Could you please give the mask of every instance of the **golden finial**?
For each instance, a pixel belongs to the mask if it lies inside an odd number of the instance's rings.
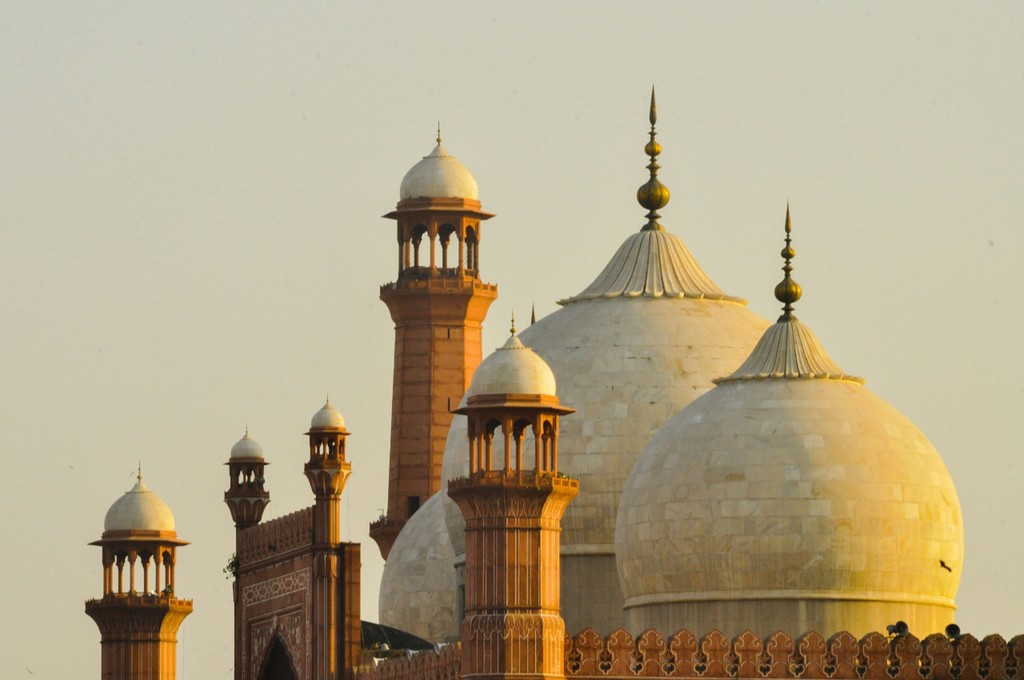
[[[436,141],[439,146],[442,142],[441,129],[441,125],[439,120],[438,119],[437,128],[437,136]]]
[[[785,240],[786,245],[780,253],[784,260],[783,270],[785,275],[783,280],[775,287],[775,296],[779,301],[784,303],[783,314],[778,320],[784,322],[796,317],[792,316],[793,304],[801,298],[802,292],[800,285],[793,280],[790,275],[793,268],[790,261],[795,257],[795,251],[791,245],[791,233],[792,229],[789,206],[787,205],[785,228],[786,235]]]
[[[666,206],[669,201],[670,195],[668,188],[657,179],[657,172],[659,168],[656,158],[662,152],[662,147],[656,140],[656,131],[655,126],[657,118],[654,86],[652,86],[649,119],[651,124],[650,139],[644,148],[645,153],[651,158],[647,167],[650,173],[650,179],[637,190],[637,199],[641,206],[648,209],[647,217],[648,221],[641,231],[662,230],[663,228],[657,221],[660,216],[656,211]]]
[[[516,332],[515,321],[514,310],[512,310],[511,317],[511,321],[510,334],[515,337]]]
[[[137,476],[137,481],[141,482],[142,480],[141,465],[141,461],[140,459],[138,463]]]

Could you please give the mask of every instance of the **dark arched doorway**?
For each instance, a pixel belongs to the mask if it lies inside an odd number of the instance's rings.
[[[297,680],[297,676],[288,650],[279,636],[275,636],[266,654],[259,680]]]

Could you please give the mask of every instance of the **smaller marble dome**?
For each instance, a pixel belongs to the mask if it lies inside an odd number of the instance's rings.
[[[555,396],[556,392],[556,382],[553,372],[546,362],[531,349],[527,347],[513,333],[505,343],[482,362],[475,372],[470,386],[466,394],[466,400],[475,396],[489,394],[534,394]]]
[[[439,138],[436,146],[431,153],[413,166],[406,174],[401,183],[400,190],[400,200],[426,198],[456,198],[479,200],[478,186],[475,179],[468,169],[442,146]]]
[[[311,419],[310,428],[312,430],[345,429],[345,422],[343,416],[331,405],[328,398],[325,404]]]
[[[230,456],[231,460],[240,459],[263,459],[264,457],[261,446],[252,438],[247,430],[245,434],[231,449]]]
[[[175,532],[174,516],[166,503],[143,483],[140,476],[136,484],[116,501],[112,505],[107,512],[104,521],[104,532],[127,531],[146,531]]]
[[[379,619],[381,623],[401,629],[428,640],[439,642],[446,641],[458,636],[456,571],[453,567],[454,557],[444,519],[446,494],[442,491],[431,496],[409,520],[397,538],[385,563],[379,593]]]

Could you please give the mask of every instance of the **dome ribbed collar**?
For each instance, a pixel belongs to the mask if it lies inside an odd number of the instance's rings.
[[[746,304],[746,299],[727,295],[711,280],[694,258],[684,243],[675,235],[663,230],[648,230],[635,233],[624,242],[598,277],[579,294],[559,301],[560,305],[593,299],[634,298],[641,297],[656,298],[660,297],[706,299]]]
[[[746,361],[732,375],[714,380],[716,384],[738,381],[766,379],[825,379],[849,381],[863,384],[865,379],[845,373],[831,358],[811,330],[794,316],[780,320],[768,328]]]

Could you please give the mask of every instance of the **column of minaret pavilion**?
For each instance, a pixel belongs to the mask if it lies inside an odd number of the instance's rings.
[[[468,476],[450,480],[448,492],[466,518],[466,609],[462,629],[461,678],[564,678],[565,627],[560,614],[559,562],[561,517],[570,500],[578,494],[578,481],[559,474],[557,441],[559,417],[574,410],[559,404],[554,376],[548,365],[513,334],[510,339],[479,366],[461,408],[455,412],[467,415],[470,463]]]

